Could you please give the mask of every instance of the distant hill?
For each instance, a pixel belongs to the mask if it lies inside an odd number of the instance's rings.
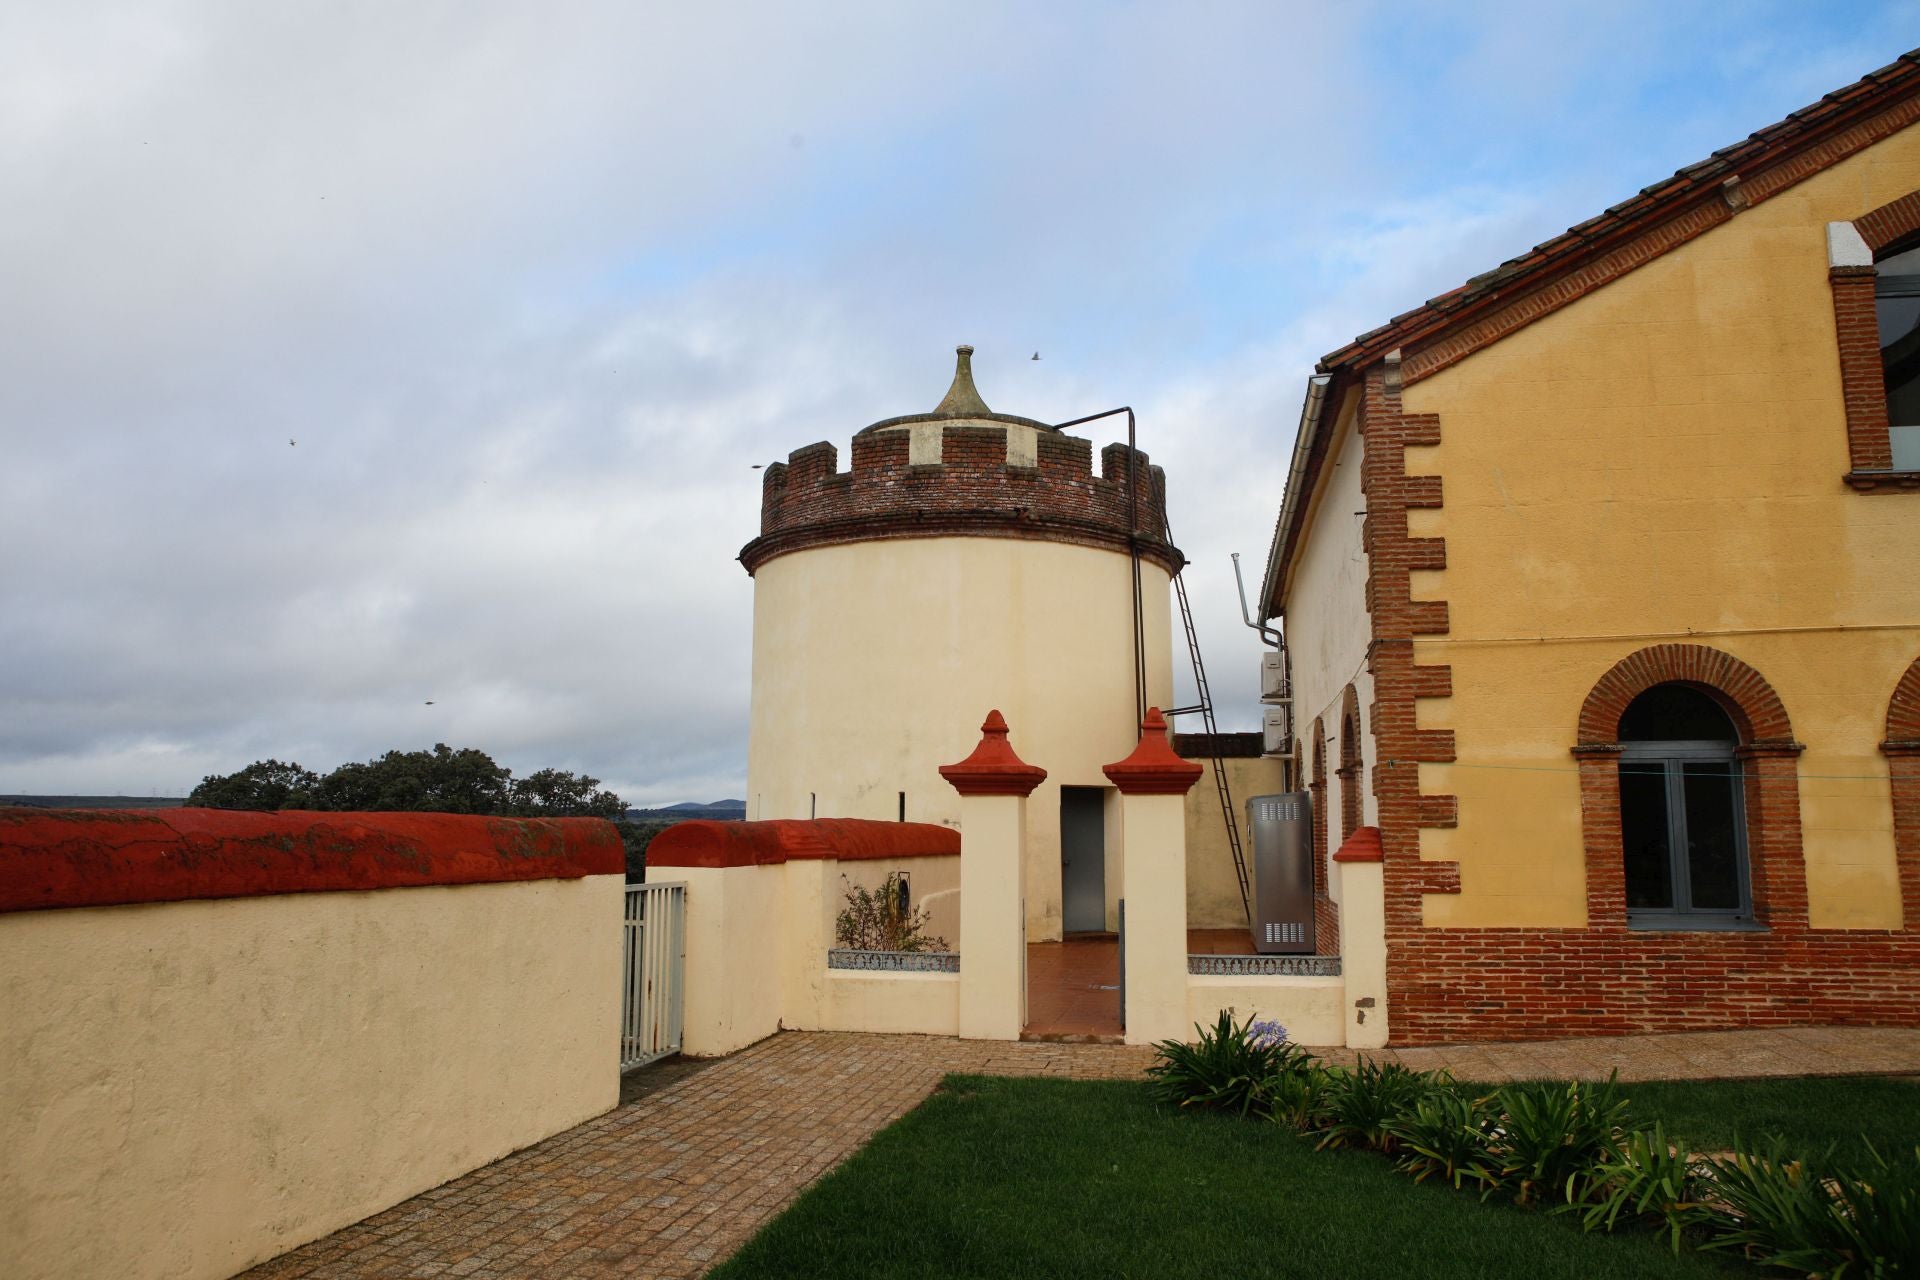
[[[744,820],[746,809],[745,800],[723,800],[704,804],[685,802],[661,808],[626,810],[626,821],[680,821],[695,818],[717,820]]]
[[[185,804],[185,798],[128,796],[17,795],[0,794],[0,806],[17,806],[62,809],[110,809],[114,808],[153,809],[181,807]]]

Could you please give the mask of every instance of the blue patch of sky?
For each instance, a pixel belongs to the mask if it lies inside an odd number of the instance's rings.
[[[1513,74],[1559,77],[1535,88],[1490,83],[1485,28],[1444,9],[1409,11],[1381,30],[1365,71],[1374,96],[1347,137],[1329,122],[1326,150],[1358,149],[1379,162],[1349,168],[1314,188],[1314,155],[1263,158],[1169,220],[1188,224],[1156,248],[1155,280],[1139,280],[1178,321],[1183,350],[1203,359],[1237,350],[1355,272],[1351,246],[1440,207],[1469,216],[1478,209],[1515,218],[1520,234],[1466,272],[1482,271],[1624,198],[1895,56],[1906,5],[1765,3],[1726,9],[1661,9],[1650,37],[1613,30],[1549,68],[1512,68]],[[1004,207],[1019,184],[1001,185],[979,121],[924,121],[911,131],[878,119],[865,133],[795,138],[791,165],[774,163],[761,196],[730,213],[614,260],[585,266],[587,276],[559,286],[610,303],[678,291],[720,274],[742,272],[855,272],[891,261],[908,267],[912,283],[934,283],[941,271],[928,257],[1019,253],[1020,209]],[[1081,339],[1096,349],[1139,328],[1124,298],[1103,295],[1101,282],[1085,281]],[[1464,282],[1464,276],[1424,282],[1432,294]],[[1049,301],[1064,314],[1075,304],[1062,296]]]

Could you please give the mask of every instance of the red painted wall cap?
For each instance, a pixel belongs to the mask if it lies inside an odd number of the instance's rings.
[[[1379,828],[1370,826],[1361,826],[1354,831],[1333,856],[1335,862],[1384,862],[1384,854]]]
[[[1149,709],[1141,727],[1141,735],[1133,752],[1123,760],[1104,766],[1103,772],[1124,795],[1184,795],[1201,776],[1204,768],[1199,763],[1184,759],[1174,752],[1168,740],[1168,724],[1156,706]]]
[[[621,874],[626,866],[623,845],[614,825],[602,819],[526,819],[428,813],[255,812],[189,808],[158,810],[60,810],[0,807],[0,912],[322,892],[507,882]]]
[[[782,864],[790,861],[835,859],[844,861],[931,856],[958,856],[961,845],[960,832],[940,825],[851,819],[780,820],[744,822],[693,819],[673,825],[655,836],[646,850],[649,869],[686,868],[725,868]]]
[[[963,796],[994,795],[1027,796],[1047,777],[1046,770],[1026,763],[1016,754],[1009,741],[1009,727],[1001,712],[996,709],[989,712],[982,726],[982,737],[969,757],[958,763],[939,767],[939,773]]]

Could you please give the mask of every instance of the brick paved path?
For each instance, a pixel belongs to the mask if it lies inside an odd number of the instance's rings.
[[[1920,1073],[1920,1029],[1784,1028],[1759,1031],[1704,1032],[1400,1049],[1367,1056],[1396,1060],[1416,1070],[1449,1069],[1457,1079],[1479,1082],[1550,1078],[1604,1079],[1616,1069],[1622,1081]],[[1344,1050],[1317,1051],[1330,1061],[1350,1062],[1354,1055]]]
[[[691,1277],[727,1256],[801,1191],[914,1106],[949,1072],[1106,1078],[1135,1077],[1151,1059],[1151,1050],[1128,1046],[982,1042],[841,1033],[784,1033],[699,1070],[668,1067],[664,1086],[634,1088],[616,1110],[247,1272],[250,1280],[299,1277],[364,1280],[380,1277]],[[1617,1066],[1625,1079],[1811,1074],[1920,1072],[1920,1030],[1792,1029],[1390,1051],[1379,1054],[1421,1069],[1447,1065],[1459,1078],[1488,1081],[1545,1076],[1603,1077]]]
[[[374,1277],[676,1277],[697,1275],[740,1245],[814,1180],[846,1158],[880,1128],[914,1108],[949,1071],[1105,1078],[1136,1076],[1152,1057],[1149,1049],[1124,1046],[975,1042],[911,1036],[786,1032],[615,1110],[245,1273],[252,1280],[287,1277],[369,1280]]]

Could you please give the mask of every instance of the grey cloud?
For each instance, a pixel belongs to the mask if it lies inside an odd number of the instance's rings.
[[[317,767],[441,740],[484,748],[515,768],[584,768],[639,802],[719,798],[743,787],[751,583],[732,558],[757,526],[759,463],[938,399],[956,340],[979,345],[982,390],[997,408],[1057,420],[1129,400],[1142,410],[1142,444],[1166,467],[1223,721],[1250,728],[1254,639],[1239,626],[1226,551],[1264,557],[1304,377],[1316,354],[1590,211],[1577,159],[1527,182],[1407,183],[1445,158],[1404,154],[1405,69],[1380,63],[1367,8],[980,6],[961,17],[911,6],[428,5],[21,6],[0,15],[0,171],[24,197],[0,208],[0,791],[182,791],[203,775],[272,754]],[[1486,130],[1568,108],[1550,92],[1481,89]],[[1498,56],[1568,59],[1520,31]]]

